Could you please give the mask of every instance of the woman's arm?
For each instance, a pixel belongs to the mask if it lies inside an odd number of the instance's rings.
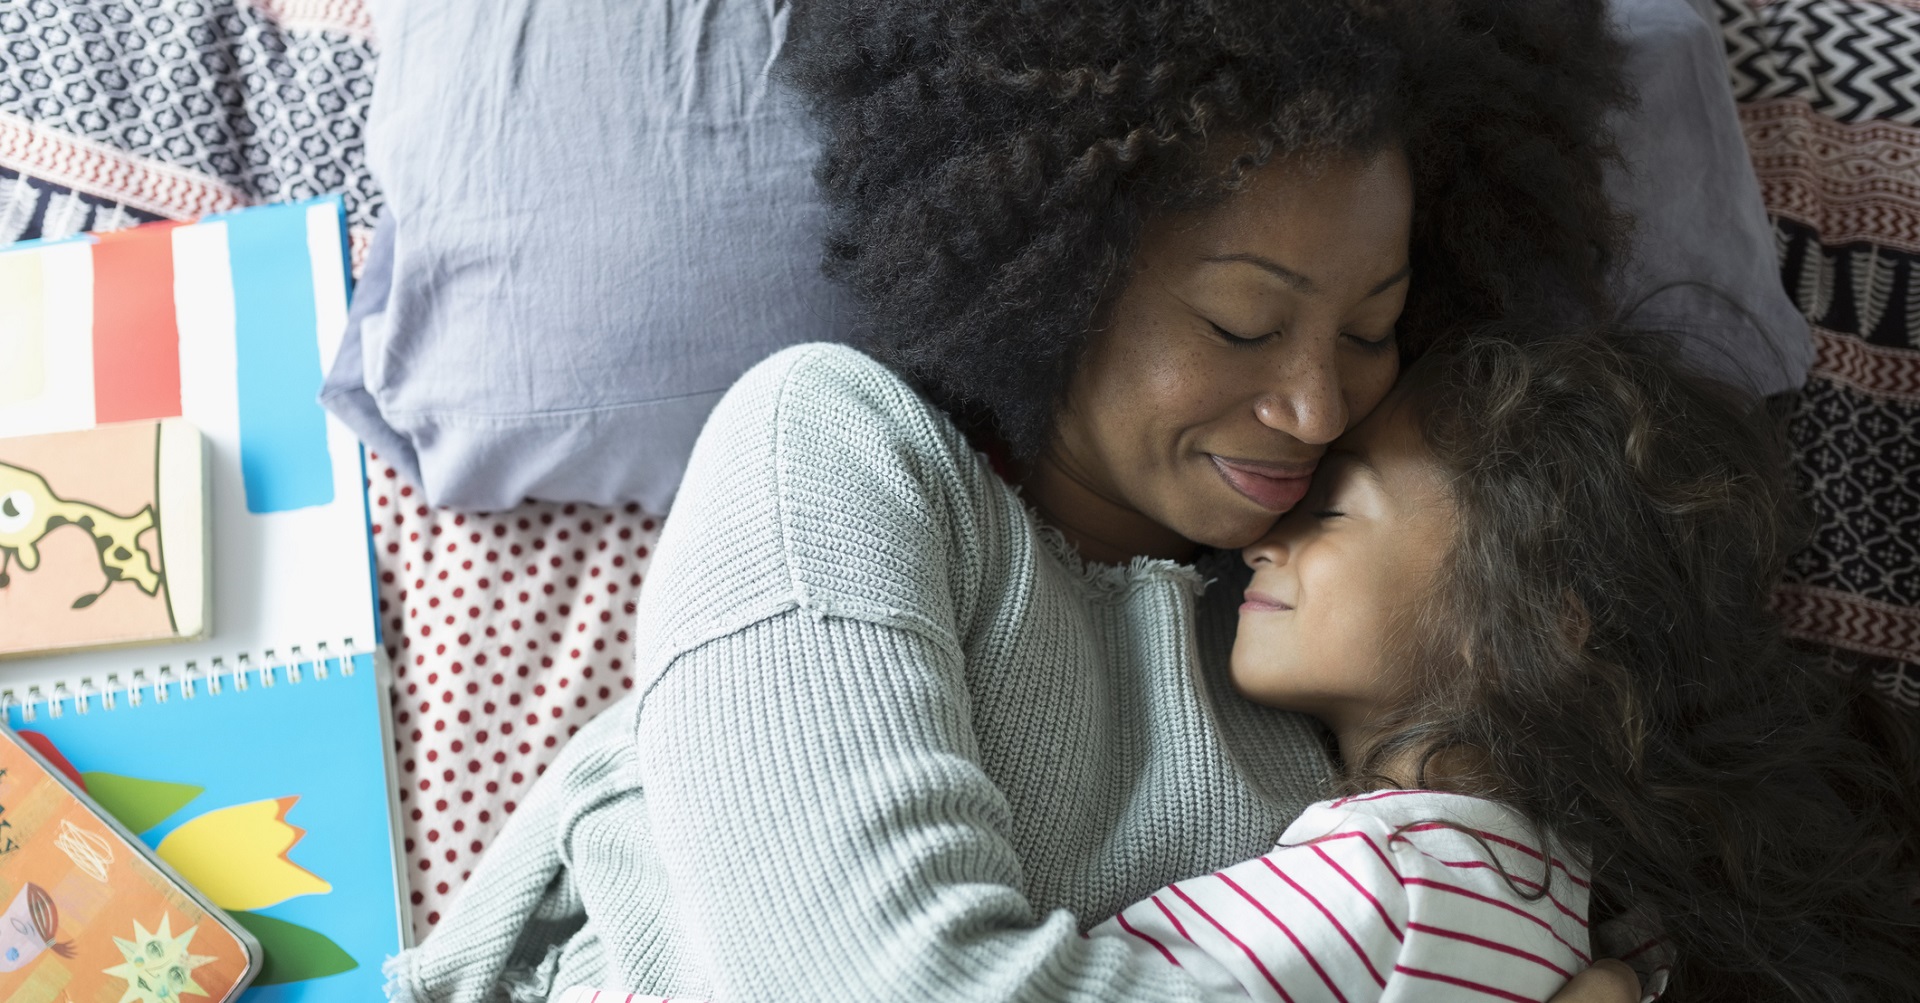
[[[656,845],[692,941],[704,955],[716,997],[728,1000],[1197,1000],[1209,998],[1178,969],[1143,965],[1120,944],[1088,942],[1065,911],[1040,916],[1022,893],[1025,874],[1008,840],[1008,803],[976,762],[960,655],[949,642],[899,628],[793,610],[681,655],[649,694],[639,720],[640,770]]]

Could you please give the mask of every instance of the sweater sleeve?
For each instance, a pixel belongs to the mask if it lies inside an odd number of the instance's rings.
[[[640,772],[659,855],[694,944],[702,951],[716,998],[727,1000],[1182,1001],[1214,999],[1182,971],[1135,957],[1119,942],[1081,937],[1074,916],[1036,914],[1022,893],[1023,868],[1005,836],[1009,806],[975,761],[957,652],[914,631],[796,610],[767,619],[681,655],[654,688],[639,716]]]

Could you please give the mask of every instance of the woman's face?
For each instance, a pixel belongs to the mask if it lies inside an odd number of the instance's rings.
[[[1252,543],[1301,498],[1326,445],[1372,410],[1392,386],[1399,368],[1393,329],[1405,300],[1413,195],[1404,155],[1395,148],[1370,158],[1333,161],[1312,173],[1278,162],[1261,170],[1240,193],[1213,210],[1152,221],[1143,233],[1132,276],[1072,381],[1053,449],[1041,462],[1055,466],[1094,504],[1105,504],[1109,541],[1123,534],[1114,525],[1137,519],[1136,535],[1167,531],[1189,542],[1234,549]]]

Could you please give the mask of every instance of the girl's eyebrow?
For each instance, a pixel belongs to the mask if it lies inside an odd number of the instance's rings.
[[[1329,448],[1323,461],[1321,469],[1325,469],[1326,461],[1338,461],[1355,467],[1378,484],[1384,484],[1384,480],[1379,470],[1368,460],[1363,452],[1347,447],[1334,446]]]
[[[1363,454],[1347,449],[1331,449],[1324,455],[1313,481],[1316,489],[1325,495],[1338,489],[1344,491],[1354,490],[1354,474],[1368,482],[1368,486],[1360,487],[1361,492],[1386,498],[1391,494],[1380,471],[1369,462]]]

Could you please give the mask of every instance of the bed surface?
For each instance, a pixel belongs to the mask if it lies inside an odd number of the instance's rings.
[[[1920,5],[1902,0],[1717,0],[1736,97],[1778,243],[1783,282],[1815,327],[1817,362],[1807,390],[1788,399],[1798,476],[1820,523],[1814,543],[1798,555],[1777,600],[1793,633],[1866,667],[1895,698],[1920,708],[1920,475],[1920,227],[1920,105],[1913,102],[1917,69],[1902,77],[1884,71],[1920,57]],[[0,243],[343,191],[358,252],[383,202],[365,169],[362,139],[377,47],[361,0],[150,5],[120,1],[36,0],[0,10],[8,56],[0,62]],[[536,503],[485,516],[434,509],[377,455],[368,457],[368,487],[385,641],[395,671],[396,742],[415,933],[427,932],[514,806],[571,733],[629,689],[633,615],[661,518],[637,509]]]
[[[372,454],[368,455],[368,489],[384,643],[393,667],[397,765],[415,931],[424,936],[525,790],[578,728],[630,690],[633,609],[661,522],[632,505],[616,509],[536,502],[491,515],[462,514],[420,505],[415,489]]]

